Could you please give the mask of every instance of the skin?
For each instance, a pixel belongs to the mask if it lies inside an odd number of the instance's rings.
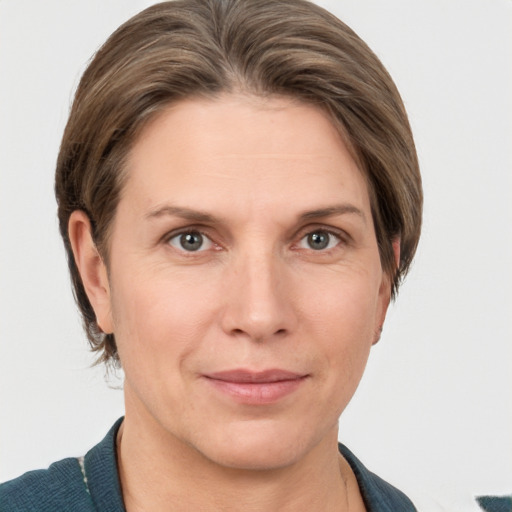
[[[114,333],[125,374],[126,416],[118,439],[119,471],[127,510],[166,510],[170,502],[179,510],[364,510],[355,477],[337,450],[338,420],[360,381],[372,344],[377,341],[390,299],[390,280],[382,271],[365,180],[335,128],[323,111],[281,96],[265,99],[230,94],[214,100],[190,99],[171,106],[145,128],[128,159],[128,177],[112,226],[108,269],[91,240],[89,222],[84,212],[74,211],[69,226],[74,253],[85,287],[102,330]],[[253,403],[220,389],[208,376],[235,368],[255,372],[271,369],[287,370],[301,376],[294,390],[268,403]],[[195,252],[183,247],[183,231],[203,239],[203,245]],[[328,241],[326,248],[310,245],[314,235]]]

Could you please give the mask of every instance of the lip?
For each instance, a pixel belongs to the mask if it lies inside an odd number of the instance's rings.
[[[206,381],[216,390],[240,403],[255,405],[261,405],[275,403],[289,395],[295,391],[301,386],[308,376],[307,374],[302,374],[279,369],[270,369],[262,371],[254,371],[243,369],[235,369],[233,370],[210,373],[204,375]]]

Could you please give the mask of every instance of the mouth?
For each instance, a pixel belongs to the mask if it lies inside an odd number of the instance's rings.
[[[298,390],[309,376],[308,374],[302,374],[279,369],[272,369],[261,371],[253,371],[242,369],[236,369],[227,371],[210,373],[204,375],[205,379],[215,390],[239,403],[254,405],[261,405],[275,403]]]

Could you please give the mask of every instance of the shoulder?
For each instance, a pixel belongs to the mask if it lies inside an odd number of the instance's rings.
[[[36,512],[70,510],[90,511],[94,510],[91,499],[86,488],[79,462],[74,458],[68,458],[54,463],[46,470],[30,471],[15,479],[4,483],[0,485],[0,509],[4,512]]]
[[[347,447],[339,443],[339,451],[347,461],[351,467],[356,477],[364,501],[367,509],[370,512],[376,511],[381,512],[416,512],[416,508],[408,497],[402,492],[373,473],[368,470]]]
[[[67,511],[92,512],[97,510],[104,512],[124,512],[124,508],[116,463],[117,459],[115,437],[124,418],[120,418],[112,427],[102,441],[95,446],[82,458],[67,458],[53,464],[46,470],[31,471],[13,480],[0,484],[0,512],[58,512]]]

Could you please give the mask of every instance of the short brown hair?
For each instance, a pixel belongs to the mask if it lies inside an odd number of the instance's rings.
[[[404,106],[394,83],[377,57],[353,31],[329,12],[305,0],[175,0],[154,5],[132,18],[115,31],[95,55],[80,81],[63,138],[56,168],[56,191],[60,229],[65,244],[75,295],[92,348],[101,352],[99,361],[118,360],[114,334],[105,335],[98,329],[94,312],[85,292],[72,252],[68,232],[69,214],[78,209],[85,211],[90,218],[94,240],[108,265],[108,238],[125,176],[124,165],[129,151],[146,123],[171,103],[193,96],[215,97],[222,92],[240,91],[258,95],[286,95],[316,105],[328,112],[351,150],[367,180],[382,268],[390,276],[393,297],[408,270],[417,246],[421,224],[422,198],[421,182],[414,143]],[[392,242],[400,237],[400,266],[395,266]]]

